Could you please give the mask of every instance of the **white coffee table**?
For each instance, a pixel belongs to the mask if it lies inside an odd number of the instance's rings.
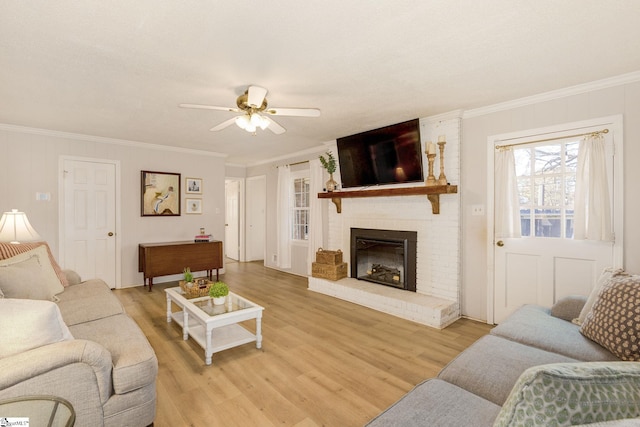
[[[187,340],[190,335],[205,351],[205,363],[209,366],[212,362],[212,354],[220,351],[251,342],[256,342],[256,348],[261,348],[262,341],[261,328],[262,312],[264,308],[234,293],[229,293],[224,305],[214,305],[210,296],[188,299],[179,287],[165,289],[167,301],[167,322],[175,321],[183,328],[183,339]],[[255,318],[255,335],[238,323]],[[172,312],[172,303],[180,307],[182,311]]]

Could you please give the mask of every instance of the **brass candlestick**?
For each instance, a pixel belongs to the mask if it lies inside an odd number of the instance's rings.
[[[427,154],[428,162],[428,177],[426,181],[426,185],[429,186],[437,185],[437,182],[435,177],[433,173],[433,168],[436,155],[437,154]]]
[[[447,185],[447,179],[444,172],[444,150],[446,142],[444,141],[440,141],[436,144],[438,144],[440,153],[440,174],[437,182],[438,182],[439,185]]]

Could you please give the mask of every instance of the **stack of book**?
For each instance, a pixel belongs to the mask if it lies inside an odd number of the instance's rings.
[[[204,235],[200,234],[202,235],[196,235],[194,239],[195,242],[208,242],[212,241],[212,234]]]

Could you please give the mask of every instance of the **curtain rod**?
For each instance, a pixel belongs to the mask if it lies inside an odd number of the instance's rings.
[[[306,161],[301,161],[288,164],[277,166],[276,167],[276,168],[282,166],[293,166],[307,163],[310,161],[308,160],[304,160]]]
[[[500,145],[496,145],[494,149],[502,149],[517,146],[549,141],[586,136],[596,136],[602,134],[607,134],[610,130],[605,128],[605,129],[598,131],[579,134],[543,139],[519,143]]]

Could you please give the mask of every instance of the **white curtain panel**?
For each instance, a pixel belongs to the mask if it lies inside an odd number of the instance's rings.
[[[579,148],[576,176],[575,208],[574,215],[574,239],[581,240],[611,241],[613,237],[611,219],[611,205],[606,167],[605,141],[602,134],[586,136],[581,142]]]
[[[515,167],[515,161],[513,149],[510,147],[498,150],[495,157],[495,190],[494,194],[495,202],[495,218],[494,222],[495,234],[496,238],[516,238],[521,237],[521,227],[519,197],[517,183]]]
[[[312,269],[312,262],[314,261],[316,251],[323,246],[323,208],[322,200],[317,197],[317,194],[323,192],[324,184],[324,180],[323,169],[319,159],[313,159],[309,161],[310,169],[310,181],[309,222],[308,245],[308,274],[311,275]]]
[[[276,250],[277,260],[276,265],[280,268],[291,268],[291,245],[290,241],[291,219],[290,198],[291,200],[291,180],[290,167],[287,165],[278,167],[277,207],[277,246]]]

